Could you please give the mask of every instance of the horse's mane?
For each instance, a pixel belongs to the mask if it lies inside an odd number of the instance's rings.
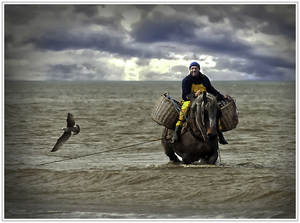
[[[188,121],[190,126],[194,133],[196,135],[201,138],[205,138],[206,133],[205,120],[205,113],[207,112],[208,115],[213,114],[217,115],[216,116],[216,120],[220,118],[221,112],[221,111],[217,103],[215,96],[209,93],[203,92],[203,93],[198,96],[198,97],[191,101],[191,109]]]

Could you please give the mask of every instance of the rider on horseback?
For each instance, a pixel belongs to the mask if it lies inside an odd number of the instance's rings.
[[[184,115],[182,113],[183,111],[186,115],[188,113],[190,106],[190,102],[191,98],[195,98],[199,95],[204,91],[212,94],[216,97],[217,101],[223,100],[224,96],[213,87],[208,77],[200,72],[200,65],[196,62],[194,62],[189,65],[190,74],[183,79],[182,84],[182,98],[181,102],[182,106],[181,108],[182,112],[180,112],[179,119],[176,124],[175,130],[172,139],[172,143],[178,141],[182,127],[184,119]],[[219,141],[222,144],[228,144],[223,135],[220,120],[219,121],[219,127],[218,131]]]

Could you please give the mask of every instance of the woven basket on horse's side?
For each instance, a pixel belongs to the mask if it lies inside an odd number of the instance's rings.
[[[161,96],[156,103],[151,114],[153,120],[159,124],[169,129],[174,129],[177,121],[178,121],[179,115],[175,108],[175,107],[172,101],[166,96],[169,93],[166,93],[162,95]],[[173,99],[173,101],[178,105],[179,109],[181,106],[179,102]]]
[[[153,120],[159,124],[169,129],[174,129],[177,121],[178,121],[179,115],[175,108],[175,107],[172,101],[167,97],[168,93],[166,93],[162,95],[161,96],[156,103],[151,114]],[[221,121],[222,131],[225,132],[229,131],[237,127],[238,121],[238,117],[236,105],[233,98],[231,98],[228,94],[227,96],[228,100],[224,101],[218,105],[221,107],[222,112],[222,116]],[[179,102],[173,99],[173,100],[177,105],[180,109],[182,107],[181,106]]]
[[[226,95],[228,99],[228,102],[226,99],[226,105],[223,106],[220,104],[222,103],[218,104],[221,106],[222,114],[221,122],[222,130],[224,132],[225,132],[229,131],[235,128],[236,128],[237,125],[239,121],[238,119],[237,108],[234,99],[232,98],[228,95]]]

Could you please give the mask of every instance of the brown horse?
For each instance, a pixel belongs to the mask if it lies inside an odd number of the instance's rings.
[[[222,112],[218,105],[215,97],[211,94],[204,92],[195,99],[193,100],[191,102],[190,112],[187,119],[187,129],[180,137],[180,141],[171,144],[171,139],[168,139],[167,135],[171,130],[164,128],[162,135],[162,145],[164,149],[165,154],[171,159],[169,160],[177,163],[181,163],[176,154],[182,158],[182,163],[186,164],[190,164],[201,159],[201,160],[208,164],[215,164],[218,157],[218,139],[217,135],[218,121],[222,116]]]

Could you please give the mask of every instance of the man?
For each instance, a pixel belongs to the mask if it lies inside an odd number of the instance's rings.
[[[188,113],[190,105],[190,102],[191,98],[196,98],[200,93],[204,91],[212,94],[216,97],[217,101],[224,99],[224,96],[213,87],[208,77],[200,72],[200,65],[196,62],[192,62],[189,67],[190,73],[190,74],[183,79],[182,84],[182,102],[181,100],[182,105],[181,110],[186,114]],[[179,138],[183,123],[184,119],[184,115],[180,111],[179,119],[176,125],[174,133],[172,137],[172,141],[173,143],[179,140]],[[219,141],[222,144],[228,144],[228,143],[225,139],[222,132],[222,128],[219,119],[219,127],[218,131]]]

